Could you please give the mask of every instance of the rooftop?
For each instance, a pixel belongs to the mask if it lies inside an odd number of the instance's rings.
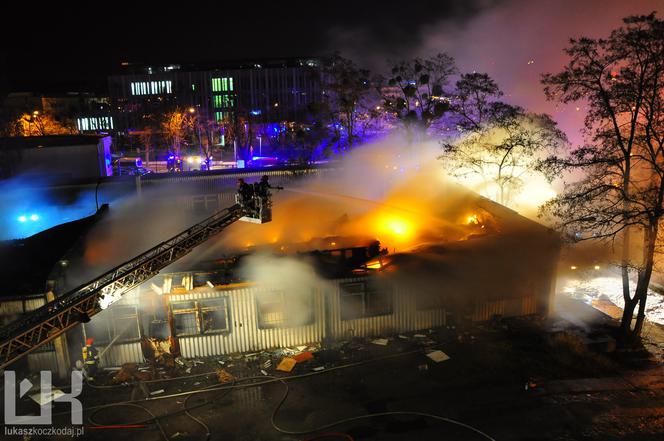
[[[53,135],[49,136],[12,137],[4,137],[0,138],[0,148],[5,149],[24,149],[31,148],[54,147],[59,147],[77,145],[86,145],[97,144],[100,138],[105,137],[98,135]]]
[[[68,251],[73,248],[76,244],[95,223],[106,210],[103,206],[96,214],[85,218],[59,225],[24,239],[5,241],[0,241],[0,278],[3,282],[0,292],[0,297],[8,297],[28,295],[45,292],[47,281],[52,270]]]
[[[321,61],[316,57],[299,57],[297,58],[269,58],[249,59],[227,60],[201,63],[171,64],[151,65],[140,63],[123,62],[120,75],[135,74],[148,74],[178,71],[184,72],[193,71],[223,70],[232,69],[249,69],[272,68],[303,67],[317,67]]]

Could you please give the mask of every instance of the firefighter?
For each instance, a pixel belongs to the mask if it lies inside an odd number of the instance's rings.
[[[86,376],[89,381],[93,381],[97,371],[97,367],[99,356],[97,349],[94,345],[94,341],[93,338],[88,338],[86,341],[86,345],[82,349],[83,360],[84,366],[84,371]]]
[[[269,195],[269,189],[276,189],[283,190],[283,187],[278,186],[274,187],[269,183],[269,175],[263,175],[259,183],[255,184],[255,191],[257,195],[263,199],[266,199]]]
[[[247,184],[241,177],[237,181],[237,189],[240,201],[240,204],[246,207],[251,207],[251,202],[253,195],[254,191],[251,185]]]

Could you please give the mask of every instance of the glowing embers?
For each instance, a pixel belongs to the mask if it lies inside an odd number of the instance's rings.
[[[476,213],[472,213],[466,217],[465,222],[466,225],[478,230],[484,230],[485,228],[485,223],[483,219],[483,216],[481,216]]]

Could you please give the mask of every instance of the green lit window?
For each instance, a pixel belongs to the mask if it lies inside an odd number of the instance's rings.
[[[234,90],[233,85],[233,79],[231,76],[229,79],[229,91],[233,91]]]
[[[223,91],[227,91],[228,89],[228,78],[222,78],[222,89]]]
[[[218,121],[230,120],[232,115],[231,112],[223,111],[219,111],[215,112],[215,120]]]
[[[212,78],[212,91],[215,92],[220,92],[221,90],[221,78]]]
[[[222,106],[222,96],[220,95],[214,95],[213,98],[213,107],[216,108],[221,108]]]

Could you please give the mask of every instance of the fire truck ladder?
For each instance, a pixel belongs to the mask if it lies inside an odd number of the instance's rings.
[[[254,215],[250,209],[238,204],[217,212],[208,218],[147,251],[107,272],[95,279],[70,291],[30,313],[27,317],[11,323],[0,331],[0,370],[81,323],[89,321],[90,317],[98,313],[103,309],[100,302],[108,303],[107,295],[116,300],[128,291],[153,277],[162,269],[189,253],[196,247],[243,217]]]

